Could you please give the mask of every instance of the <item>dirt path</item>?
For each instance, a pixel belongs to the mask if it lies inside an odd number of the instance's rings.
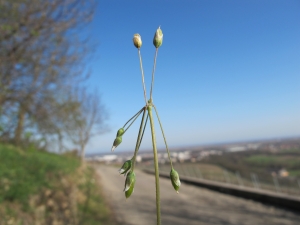
[[[256,225],[300,225],[300,214],[297,214],[270,206],[264,205],[260,203],[215,192],[205,189],[185,184],[181,184],[180,194],[176,194],[169,180],[160,178],[161,192],[161,202],[162,224],[165,225]],[[118,222],[123,225],[156,225],[155,192],[154,176],[136,170],[136,180],[135,190],[132,196],[126,201],[123,191],[125,179],[124,176],[119,176],[117,168],[106,166],[98,166],[97,171],[101,178],[101,182],[108,200],[111,204]]]

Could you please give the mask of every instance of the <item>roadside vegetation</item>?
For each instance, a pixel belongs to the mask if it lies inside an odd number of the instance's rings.
[[[83,166],[79,158],[73,154],[59,155],[43,151],[40,151],[33,148],[25,150],[13,146],[0,144],[0,224],[7,225],[11,224],[30,225],[40,224],[43,225],[53,224],[60,225],[70,224],[68,225],[85,224],[89,225],[98,224],[113,224],[111,211],[107,206],[103,198],[103,194],[94,171],[91,167]]]

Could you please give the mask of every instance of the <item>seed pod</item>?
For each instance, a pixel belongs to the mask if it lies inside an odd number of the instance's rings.
[[[123,174],[127,173],[130,168],[131,168],[132,164],[132,160],[127,160],[119,170],[120,175],[121,174]]]
[[[171,181],[174,188],[177,192],[178,193],[179,193],[178,191],[181,184],[179,177],[178,172],[172,168],[170,174]]]
[[[128,172],[125,182],[125,186],[123,191],[126,193],[129,189],[130,190],[131,187],[134,187],[135,181],[135,173],[133,171],[129,171],[131,172]],[[131,195],[130,193],[129,197]],[[132,190],[131,193],[133,190],[132,188]]]
[[[156,48],[158,48],[162,45],[163,39],[163,34],[161,28],[160,30],[160,26],[156,31],[153,39],[153,43]]]
[[[120,128],[117,133],[116,137],[119,137],[123,135],[125,131],[124,128]]]
[[[114,141],[111,151],[115,151],[114,150],[122,141],[122,136],[118,137],[116,137],[116,139]]]
[[[141,48],[142,44],[141,36],[137,33],[138,34],[134,34],[133,41],[135,47],[139,49]]]
[[[135,176],[134,175],[134,179],[132,184],[128,190],[126,192],[125,190],[125,195],[126,199],[129,198],[134,191],[134,187],[136,179],[135,180]]]

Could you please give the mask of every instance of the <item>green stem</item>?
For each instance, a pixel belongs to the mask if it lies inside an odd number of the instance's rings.
[[[141,109],[132,117],[124,124],[123,128],[125,128],[126,125],[135,117],[140,113],[141,113],[144,108],[144,107]]]
[[[142,63],[142,59],[140,51],[140,49],[138,49],[139,58],[140,62],[140,67],[142,75],[142,81],[144,93],[145,103],[147,104],[146,90],[144,78],[144,73]]]
[[[147,114],[146,120],[144,126],[141,138],[139,142],[139,144],[138,148],[139,150],[144,134],[145,130],[148,120],[149,114]]]
[[[153,105],[154,108],[159,122],[162,133],[166,147],[168,155],[169,160],[171,165],[171,168],[173,168],[172,161],[170,155],[170,154],[167,143],[164,132],[162,125],[162,124],[159,117],[158,112],[155,106]]]
[[[150,105],[147,107],[150,120],[151,132],[152,138],[153,152],[154,156],[155,174],[156,193],[156,202],[157,220],[157,225],[161,225],[161,221],[160,206],[160,194],[159,179],[159,175],[158,160],[157,151],[155,134],[154,123],[152,112],[152,106]]]
[[[136,145],[134,154],[133,158],[133,162],[132,169],[130,170],[134,171],[135,164],[136,158],[137,153],[139,148],[142,135],[143,131],[142,133],[143,128],[146,109],[146,106],[143,111],[143,114],[140,126],[138,135]]]
[[[141,114],[142,110],[145,110],[145,107],[141,109],[135,116],[135,118],[133,117],[122,127],[124,128],[127,123],[133,118],[135,119],[130,123],[130,125],[125,129],[124,134],[126,132],[135,121],[139,116]]]
[[[152,73],[152,79],[150,93],[150,100],[152,100],[152,92],[154,84],[154,76],[156,65],[156,60],[158,52],[158,48],[156,48],[154,59],[154,63]]]

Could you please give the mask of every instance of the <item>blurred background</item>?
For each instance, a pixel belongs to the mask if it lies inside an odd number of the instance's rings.
[[[158,52],[153,99],[158,110],[171,151],[171,157],[179,173],[185,177],[211,181],[299,198],[300,190],[300,24],[300,2],[296,0],[284,1],[195,1],[157,1],[35,0],[0,0],[0,220],[0,224],[105,224],[130,223],[116,216],[123,213],[113,208],[115,199],[107,199],[109,186],[100,180],[110,179],[98,168],[116,169],[133,156],[140,121],[135,122],[125,134],[121,145],[111,154],[111,148],[117,131],[137,112],[144,106],[144,100],[138,54],[132,43],[133,34],[140,33],[143,43],[141,50],[148,98],[155,50],[152,42],[155,31],[160,26],[164,35],[163,43]],[[145,132],[137,161],[139,170],[151,170],[153,162],[150,127]],[[265,215],[269,215],[264,224],[292,224],[299,218],[287,211],[273,211],[266,206]],[[241,220],[197,221],[197,216],[205,216],[198,213],[196,217],[186,215],[187,221],[176,222],[166,219],[165,224],[242,224],[247,216],[254,217],[249,210],[241,216]],[[165,153],[163,139],[156,121],[157,142],[161,172],[169,172],[168,158]],[[286,215],[287,221],[273,221],[279,216]]]

